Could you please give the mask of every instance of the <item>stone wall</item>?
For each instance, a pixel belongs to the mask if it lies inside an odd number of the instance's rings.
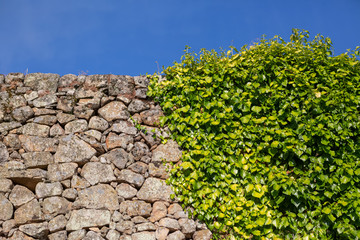
[[[163,182],[167,177],[167,162],[177,163],[180,159],[181,152],[177,144],[170,139],[167,130],[158,127],[158,121],[162,113],[160,107],[146,97],[148,78],[141,76],[136,77],[113,75],[100,75],[82,76],[33,73],[29,74],[13,73],[6,76],[0,74],[0,239],[110,239],[134,240],[171,239],[211,239],[211,233],[204,224],[189,218],[177,201],[170,198],[171,188]]]

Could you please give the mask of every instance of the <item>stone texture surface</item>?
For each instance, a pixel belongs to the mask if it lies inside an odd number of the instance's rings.
[[[43,219],[43,216],[39,202],[35,199],[17,208],[14,214],[14,219],[17,225],[18,224],[22,224],[36,222]]]
[[[152,159],[153,162],[160,162],[165,160],[169,162],[175,162],[175,163],[179,161],[181,157],[181,152],[176,142],[172,140],[168,140],[166,144],[162,144],[157,147],[153,152]]]
[[[49,152],[26,152],[28,153],[24,153],[20,156],[24,159],[24,163],[26,167],[31,168],[45,168],[50,164],[54,163],[53,155]]]
[[[0,221],[8,220],[12,218],[13,214],[13,206],[11,202],[2,194],[0,192]]]
[[[202,230],[195,232],[193,236],[193,240],[211,240],[212,238],[212,233],[208,230]]]
[[[70,231],[79,230],[83,228],[94,227],[99,227],[110,224],[111,213],[107,210],[87,209],[82,209],[78,210],[71,211],[71,215],[69,220],[66,226],[66,230]]]
[[[171,188],[165,184],[171,164],[180,161],[181,151],[179,147],[170,137],[167,128],[160,128],[159,119],[163,114],[160,107],[146,96],[149,82],[146,76],[102,75],[64,75],[35,73],[33,74],[11,73],[6,76],[0,75],[0,240],[7,239],[94,240],[92,239],[123,240],[211,239],[212,235],[205,225],[188,217],[177,200],[170,200]],[[167,144],[161,144],[160,137],[167,139]],[[5,110],[4,103],[10,107]]]
[[[37,198],[41,198],[53,196],[58,196],[62,194],[63,190],[63,188],[60,182],[48,183],[41,182],[37,184],[36,187],[35,191]]]
[[[142,200],[148,201],[149,202],[153,202],[161,200],[166,201],[170,201],[170,194],[174,194],[173,193],[170,186],[165,183],[164,180],[161,180],[157,178],[151,178],[146,178],[145,182],[137,194],[137,197]]]
[[[130,115],[129,114],[125,105],[121,102],[117,101],[112,101],[114,102],[111,102],[106,105],[98,110],[99,115],[108,121],[109,121],[118,120],[116,119],[124,120],[128,119]]]
[[[74,203],[74,207],[79,208],[91,208],[100,209],[117,210],[119,207],[118,197],[117,193],[110,185],[102,184],[98,184],[98,185],[87,188],[82,190],[78,192],[78,197],[76,201]]]
[[[49,230],[47,221],[42,223],[36,223],[21,225],[19,228],[19,230],[28,235],[35,238],[45,238],[48,234]]]
[[[60,214],[64,214],[68,213],[71,209],[72,205],[72,203],[62,197],[54,196],[55,197],[50,197],[43,200],[42,207],[43,213],[47,214],[56,215]]]
[[[118,196],[123,197],[125,199],[130,199],[136,196],[137,190],[137,189],[133,187],[128,184],[124,183],[120,183],[116,188],[116,189]]]
[[[120,207],[120,212],[123,213],[124,213],[130,216],[142,216],[146,217],[150,216],[151,210],[151,204],[149,203],[144,202],[144,201],[135,200],[133,201],[127,201],[121,202]]]
[[[49,180],[54,182],[59,181],[65,180],[70,178],[74,175],[76,170],[78,166],[78,164],[74,163],[63,163],[61,164],[52,164],[48,165],[48,170],[47,175]]]
[[[116,179],[114,175],[113,171],[110,165],[101,163],[99,162],[89,162],[83,166],[81,173],[81,176],[85,178],[91,185],[94,185],[98,183],[107,183],[115,180]]]
[[[68,162],[85,162],[95,155],[96,151],[94,148],[93,148],[87,143],[76,136],[74,135],[67,135],[60,140],[60,143],[58,148],[54,156],[55,162],[59,163]]]
[[[35,197],[34,193],[27,188],[23,186],[19,185],[16,185],[12,190],[9,196],[9,199],[14,206],[16,208],[30,201],[35,198]]]

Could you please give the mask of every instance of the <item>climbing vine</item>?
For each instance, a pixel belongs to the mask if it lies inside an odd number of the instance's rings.
[[[220,52],[203,50],[198,54],[190,53],[188,48],[181,61],[163,70],[167,79],[160,80],[156,74],[152,76],[148,94],[161,104],[165,114],[162,123],[168,126],[176,140],[184,150],[181,164],[172,169],[169,181],[180,201],[194,209],[193,214],[205,222],[212,231],[225,236],[232,236],[238,239],[360,239],[360,93],[360,77],[359,46],[354,51],[335,56],[332,51],[331,39],[318,35],[310,41],[308,32],[294,29],[289,42],[277,36],[272,39],[264,39],[250,47],[244,46],[239,50],[232,48],[226,52]]]

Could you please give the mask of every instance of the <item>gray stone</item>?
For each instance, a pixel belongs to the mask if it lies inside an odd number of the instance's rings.
[[[75,173],[78,166],[78,164],[74,163],[65,163],[61,164],[52,164],[48,165],[48,168],[47,177],[50,181],[54,182],[66,180],[66,179],[70,179]]]
[[[37,91],[31,91],[31,92],[27,94],[26,92],[24,95],[24,97],[28,102],[33,100],[37,98],[39,97],[37,96],[39,96]]]
[[[56,108],[63,111],[63,112],[67,112],[69,113],[73,111],[73,107],[75,106],[75,102],[73,98],[68,96],[63,96],[58,99],[57,106]]]
[[[41,116],[35,117],[33,121],[35,123],[42,124],[50,126],[53,126],[57,121],[57,117],[53,115],[43,115]]]
[[[118,148],[113,150],[112,150],[103,156],[110,162],[114,164],[117,168],[122,169],[126,166],[128,162],[133,162],[133,156],[125,151],[124,149]]]
[[[62,138],[61,138],[59,146],[54,156],[55,162],[59,163],[66,162],[86,162],[96,154],[96,150],[93,148],[87,143],[76,136],[74,135],[68,135]]]
[[[156,240],[155,236],[155,232],[150,232],[144,231],[146,232],[140,232],[132,234],[132,240]]]
[[[130,143],[132,144],[134,140],[133,137],[129,136],[130,135],[124,134],[118,135],[111,132],[107,137],[106,140],[106,146],[108,150],[109,150],[120,147],[124,149],[128,148],[127,147]]]
[[[4,221],[2,225],[3,231],[5,234],[6,236],[16,225],[16,224],[14,219],[12,219]],[[0,211],[1,213],[1,209]]]
[[[0,163],[8,161],[9,157],[9,154],[6,146],[1,141],[0,144]]]
[[[187,237],[191,237],[196,230],[196,224],[194,220],[192,219],[184,218],[182,218],[178,220],[179,224],[181,228],[182,233],[184,233]]]
[[[149,148],[148,147],[145,143],[141,142],[136,142],[134,145],[133,150],[132,148],[132,153],[135,159],[135,160],[139,160],[144,156],[149,154],[150,152]]]
[[[124,183],[120,183],[116,188],[117,194],[121,197],[125,198],[126,199],[130,199],[136,196],[137,192],[136,188],[134,188],[128,184]]]
[[[115,175],[114,177],[113,171],[110,165],[99,163],[101,162],[89,162],[84,165],[81,172],[81,176],[85,178],[91,185],[94,185],[98,183],[108,183],[116,180]]]
[[[34,223],[22,225],[19,228],[19,230],[28,235],[32,237],[37,238],[43,239],[43,238],[47,237],[47,236],[49,232],[48,223],[46,222],[42,222],[44,223]]]
[[[9,135],[5,136],[3,141],[6,146],[15,150],[19,150],[21,147],[21,143],[17,134],[7,134]],[[0,144],[1,146],[1,142]]]
[[[63,188],[60,182],[48,183],[41,182],[37,184],[35,190],[37,198],[43,198],[53,196],[59,196],[62,194],[63,190]]]
[[[27,203],[16,209],[15,213],[14,214],[14,219],[17,225],[29,223],[38,222],[43,219],[43,217],[41,209],[39,202],[35,199],[33,199],[33,200]]]
[[[50,220],[48,225],[50,232],[56,232],[65,229],[67,221],[66,217],[63,215],[59,215],[54,218]]]
[[[67,188],[69,189],[65,189],[62,194],[63,197],[69,200],[74,201],[76,199],[77,195],[77,190],[72,188]]]
[[[170,186],[166,184],[164,180],[162,180],[155,178],[147,178],[145,182],[139,191],[138,190],[137,196],[139,199],[144,200],[149,202],[162,201],[170,201],[170,195],[173,194],[173,193]]]
[[[86,230],[84,229],[79,229],[81,230],[74,231],[69,233],[68,238],[68,240],[82,240],[84,238],[86,234]]]
[[[110,224],[111,213],[107,210],[85,209],[82,209],[78,210],[72,210],[70,218],[66,226],[66,230],[68,231],[72,231],[79,230],[83,228],[94,227],[99,227]]]
[[[142,216],[146,217],[150,216],[151,210],[152,210],[151,205],[150,203],[147,203],[143,201],[135,200],[133,201],[125,201],[120,203],[120,213],[129,215],[130,216]]]
[[[181,231],[178,231],[174,232],[170,234],[167,236],[167,240],[185,240],[185,236]]]
[[[83,239],[84,240],[104,240],[104,237],[103,239],[99,233],[92,232],[94,231],[89,231]]]
[[[137,129],[135,128],[133,123],[129,121],[121,121],[117,123],[114,123],[112,127],[112,131],[119,133],[125,133],[131,135],[135,135],[137,133]]]
[[[48,115],[55,115],[58,113],[55,110],[46,108],[33,108],[33,110],[35,114],[35,116]]]
[[[44,214],[51,215],[65,214],[69,212],[71,210],[72,204],[72,203],[62,197],[54,196],[55,197],[50,197],[43,200],[42,207]]]
[[[169,174],[166,168],[167,167],[162,164],[159,164],[158,168],[154,163],[149,163],[149,167],[148,165],[149,171],[149,175],[152,177],[154,177],[162,179],[167,179],[169,176]]]
[[[58,86],[58,90],[60,91],[64,91],[76,89],[78,87],[82,84],[81,80],[79,80],[77,76],[73,74],[68,74],[61,76],[59,80]]]
[[[100,184],[98,184],[98,185],[87,188],[78,192],[78,197],[74,203],[74,207],[77,208],[91,208],[100,209],[117,210],[119,207],[119,203],[117,193],[110,185]]]
[[[29,190],[29,189],[25,187],[20,185],[16,185],[12,190],[9,196],[9,199],[13,205],[17,208],[22,205],[34,199],[35,197],[34,193]]]
[[[101,99],[103,96],[104,95],[100,92],[98,92],[94,97],[85,99],[80,99],[78,103],[76,104],[81,105],[83,105],[91,109],[98,109],[100,106]]]
[[[24,160],[24,163],[27,168],[34,168],[32,167],[41,168],[45,168],[50,164],[54,163],[54,160],[52,154],[49,152],[27,152],[29,153],[24,153],[21,155]]]
[[[162,202],[158,201],[160,202],[155,202],[153,205],[153,207],[150,218],[148,219],[152,222],[155,222],[163,218],[167,215],[167,209],[166,205]]]
[[[3,195],[5,194],[0,193],[0,221],[8,220],[12,218],[13,214],[13,206],[9,200]]]
[[[14,122],[6,122],[0,123],[0,132],[4,132],[12,130],[16,128],[18,128],[22,126],[20,122],[16,122],[12,121]]]
[[[48,137],[50,128],[49,126],[39,124],[35,123],[28,123],[22,127],[22,133],[25,135],[37,136],[44,137]]]
[[[91,118],[89,122],[89,128],[92,129],[98,130],[101,131],[105,131],[109,126],[108,122],[104,119],[100,117],[96,116],[95,116],[91,117]]]
[[[147,95],[147,93],[148,89],[146,88],[140,88],[136,89],[135,93],[135,97],[143,99],[146,99]]]
[[[138,232],[147,231],[154,231],[156,230],[156,226],[152,223],[146,222],[148,223],[143,223],[136,225],[136,228]]]
[[[7,239],[12,240],[35,240],[35,239],[26,235],[20,231],[16,230],[10,238]]]
[[[120,233],[117,231],[113,229],[110,229],[107,234],[106,237],[106,239],[111,240],[119,240],[120,236]]]
[[[210,230],[202,230],[195,232],[193,235],[193,240],[211,240],[212,238],[212,234]]]
[[[147,171],[148,169],[148,165],[142,162],[136,162],[132,164],[127,168],[131,170],[132,170],[132,171],[137,173],[142,174],[144,175]]]
[[[149,109],[151,110],[142,111],[140,114],[141,118],[143,123],[150,126],[159,126],[160,121],[160,117],[163,116],[163,112],[159,109]]]
[[[39,124],[35,123],[28,123],[22,127],[22,133],[25,135],[37,136],[44,137],[48,137],[50,128],[49,126]]]
[[[55,152],[57,148],[58,141],[57,139],[49,138],[44,138],[37,136],[33,136],[21,135],[20,134],[19,139],[23,148],[28,152],[42,152],[46,151],[51,152]]]
[[[149,104],[141,100],[137,99],[133,99],[131,103],[129,104],[128,109],[130,113],[136,113],[146,110],[150,108]]]
[[[65,134],[65,130],[58,124],[56,124],[51,127],[49,132],[50,136],[50,137],[54,137],[63,135]]]
[[[31,107],[27,106],[22,106],[24,107],[17,108],[13,110],[12,115],[14,119],[20,122],[24,122],[29,119],[34,115],[34,112]]]
[[[95,138],[97,141],[101,141],[102,136],[101,132],[100,132],[96,130],[89,130],[85,132],[85,135]]]
[[[173,140],[169,140],[166,144],[162,144],[157,147],[152,153],[152,161],[155,162],[159,162],[164,161],[173,162],[175,163],[179,161],[182,155],[182,154],[177,143]]]
[[[53,92],[53,93],[57,91],[58,84],[60,76],[58,74],[46,73],[30,73],[25,76],[25,78],[24,82],[25,86],[31,87],[32,89],[37,91],[42,90]]]
[[[109,91],[109,95],[115,96],[120,95],[132,95],[134,88],[134,78],[130,76],[120,75],[110,75],[108,83],[109,85],[108,87]]]
[[[80,118],[85,118],[83,119],[89,120],[92,115],[93,115],[94,111],[94,110],[91,109],[84,105],[79,105],[81,106],[75,106],[74,108],[74,112],[73,110],[75,117]]]
[[[49,235],[48,234],[48,239],[51,240],[67,240],[67,233],[64,229],[64,231],[61,231],[53,233]]]
[[[125,105],[121,102],[117,101],[112,101],[114,102],[111,102],[106,105],[98,110],[99,115],[108,121],[119,120],[117,119],[124,120],[128,119],[130,115],[129,114]]]
[[[135,227],[133,222],[131,221],[123,221],[123,220],[119,222],[116,225],[116,230],[122,233],[126,234],[130,234],[134,232],[135,232]]]
[[[171,215],[175,215],[177,213],[184,210],[182,208],[178,203],[174,203],[170,205],[168,209],[168,213]]]
[[[145,76],[135,76],[134,79],[135,85],[139,87],[147,88],[150,82],[148,78]]]
[[[164,227],[158,227],[155,233],[156,237],[157,240],[166,240],[167,237],[169,232],[169,229],[168,229]]]
[[[46,107],[50,105],[55,104],[57,101],[57,96],[54,94],[49,94],[45,95],[36,99],[33,101],[33,105],[38,108]]]
[[[74,188],[79,189],[77,188],[83,189],[88,187],[92,185],[85,179],[76,175],[74,175],[71,180],[71,187]]]
[[[74,115],[70,114],[62,113],[64,112],[59,112],[56,116],[58,121],[59,121],[60,124],[65,124],[72,121],[76,119]]]
[[[180,226],[177,220],[170,218],[162,218],[159,222],[159,226],[168,228],[171,231],[175,231],[180,230]]]
[[[144,181],[144,177],[140,174],[134,173],[133,171],[126,169],[122,169],[117,175],[117,180],[121,181],[122,182],[126,182],[133,185],[138,188],[142,185]]]
[[[13,187],[13,184],[11,180],[3,178],[0,178],[0,192],[7,193],[5,192],[10,192]]]
[[[26,101],[24,97],[22,96],[16,95],[11,97],[10,96],[9,103],[10,107],[14,109],[17,108],[21,107],[26,106]]]
[[[82,119],[78,120],[75,120],[66,124],[65,127],[65,134],[77,133],[86,131],[88,127],[87,122],[86,120]]]

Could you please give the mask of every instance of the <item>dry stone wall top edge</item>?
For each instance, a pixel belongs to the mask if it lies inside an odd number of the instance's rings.
[[[152,239],[164,240],[169,239],[211,239],[212,235],[205,225],[195,219],[190,219],[178,201],[170,198],[173,190],[164,182],[168,176],[167,168],[172,166],[166,162],[176,163],[180,161],[181,151],[176,143],[169,139],[168,129],[159,127],[159,119],[163,114],[160,107],[146,96],[149,81],[145,76],[103,75],[78,76],[69,74],[63,76],[49,73],[11,73],[5,76],[0,74],[0,239],[116,239],[129,240]],[[169,140],[163,144],[159,136]],[[134,122],[141,125],[141,129],[136,128]]]

